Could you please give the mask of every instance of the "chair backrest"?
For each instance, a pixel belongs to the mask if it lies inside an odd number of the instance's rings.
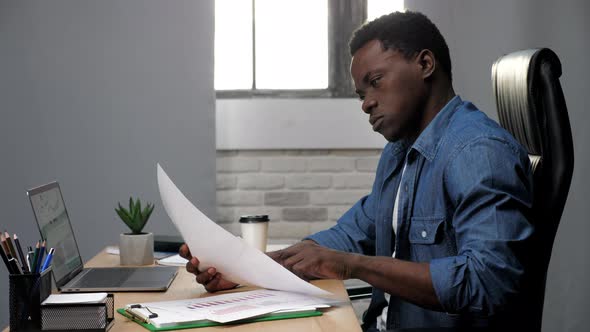
[[[539,302],[536,309],[542,316],[542,310],[547,270],[556,233],[568,194],[573,171],[574,155],[571,130],[565,101],[559,78],[562,72],[559,58],[552,50],[544,48],[519,51],[505,55],[496,60],[492,68],[492,80],[500,124],[506,129],[528,150],[534,175],[534,200],[531,220],[535,227],[535,234],[533,238],[535,266],[531,273],[535,273],[536,295]]]

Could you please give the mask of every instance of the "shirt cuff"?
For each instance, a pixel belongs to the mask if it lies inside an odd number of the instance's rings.
[[[434,290],[442,307],[445,312],[450,313],[457,312],[459,308],[463,307],[460,298],[460,288],[465,279],[465,274],[467,266],[467,257],[463,256],[452,256],[454,257],[449,257],[434,259],[430,262],[430,272]]]

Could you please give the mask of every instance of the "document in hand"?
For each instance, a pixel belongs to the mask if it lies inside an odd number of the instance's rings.
[[[166,211],[190,249],[191,253],[199,258],[201,271],[213,266],[227,279],[236,283],[253,285],[265,288],[321,296],[331,295],[329,293],[301,279],[260,251],[248,245],[241,239],[228,232],[212,221],[194,206],[182,193],[158,164],[157,171],[158,185],[162,201]]]
[[[285,314],[285,318],[289,318],[289,315],[300,312],[312,312],[319,308],[326,308],[337,301],[318,298],[301,294],[261,289],[252,291],[225,294],[203,298],[135,304],[130,304],[125,307],[126,313],[141,321],[151,324],[157,328],[170,327],[179,327],[185,325],[193,325],[210,321],[220,323],[227,323],[246,319],[274,314]]]

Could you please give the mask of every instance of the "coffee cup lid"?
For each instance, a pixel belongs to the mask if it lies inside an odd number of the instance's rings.
[[[246,216],[241,216],[239,220],[240,223],[252,223],[267,222],[270,220],[269,219],[268,215],[244,215]]]

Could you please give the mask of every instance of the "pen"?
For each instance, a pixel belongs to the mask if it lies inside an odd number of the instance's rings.
[[[27,261],[28,267],[30,272],[33,272],[32,269],[33,264],[32,263],[33,258],[34,254],[34,252],[31,246],[29,246],[28,249],[27,257]]]
[[[15,258],[10,258],[8,261],[11,266],[13,274],[22,274],[22,270],[20,266]]]
[[[14,239],[15,246],[18,252],[21,264],[24,272],[29,272],[28,266],[19,240],[16,234],[13,235]]]
[[[130,315],[132,319],[139,321],[143,323],[149,324],[150,323],[148,318],[146,317],[144,317],[140,314],[133,311],[132,312],[132,308],[128,307],[126,309],[125,307],[125,312],[129,314]]]
[[[31,261],[31,252],[28,252],[26,255],[26,262],[29,272],[31,272],[32,274],[30,259]]]
[[[44,272],[49,266],[51,263],[51,261],[53,256],[54,250],[54,248],[52,248],[49,250],[44,263],[43,264],[40,272]]]

